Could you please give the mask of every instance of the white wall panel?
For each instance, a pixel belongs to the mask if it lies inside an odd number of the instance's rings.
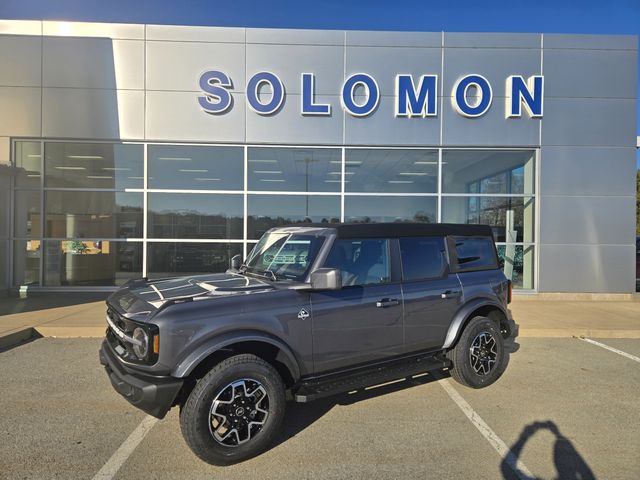
[[[8,137],[0,137],[0,164],[9,164],[11,155],[10,138]]]
[[[41,137],[41,89],[30,87],[0,87],[0,136],[26,136]]]
[[[168,92],[148,91],[146,102],[146,137],[150,140],[185,141],[228,142],[245,142],[245,103],[244,96],[240,95],[234,96],[234,105],[225,115],[213,115],[205,113],[200,107],[197,101],[198,94],[194,92]]]
[[[29,35],[40,36],[42,32],[42,22],[35,20],[4,20],[0,19],[0,34],[15,35]]]
[[[0,85],[5,86],[41,86],[41,38],[33,36],[0,35]]]
[[[147,25],[146,40],[157,40],[187,42],[204,42],[227,43],[244,43],[245,37],[245,28],[219,27],[178,26],[174,25]]]
[[[45,38],[43,53],[43,86],[87,88],[124,89],[144,89],[144,41],[116,40],[97,38]]]
[[[45,21],[43,22],[43,35],[48,36],[79,37],[100,37],[116,39],[131,39],[144,40],[144,24],[138,24],[101,23],[83,22]]]
[[[144,134],[144,92],[139,91],[43,88],[43,137],[50,137],[91,138],[100,139],[142,139]]]
[[[245,87],[245,48],[244,44],[218,43],[168,42],[151,41],[147,43],[146,89],[155,90],[199,91],[199,79],[201,74],[208,70],[219,70],[230,76],[234,86],[233,91],[243,92]]]

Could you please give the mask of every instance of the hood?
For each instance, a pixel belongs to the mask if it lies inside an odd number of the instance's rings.
[[[220,296],[239,295],[274,289],[270,283],[262,280],[234,273],[223,273],[154,280],[139,279],[128,282],[119,290],[109,297],[109,303],[125,314],[148,314],[168,303],[184,300],[202,299]]]

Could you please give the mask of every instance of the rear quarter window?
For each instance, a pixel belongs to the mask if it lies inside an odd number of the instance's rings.
[[[498,269],[498,264],[496,252],[493,239],[489,237],[451,237],[451,240],[455,254],[455,263],[458,271],[464,271],[494,269]]]
[[[447,269],[446,251],[444,237],[406,237],[400,239],[400,246],[402,262],[403,281],[407,282],[425,279],[439,278],[443,276]]]

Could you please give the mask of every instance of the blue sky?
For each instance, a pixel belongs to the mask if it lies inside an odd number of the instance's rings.
[[[320,0],[313,2],[289,0],[271,0],[226,2],[205,0],[0,0],[0,19],[36,19],[197,25],[292,28],[442,31],[541,32],[619,34],[640,34],[640,0],[514,0],[506,1],[484,0],[413,0],[391,1],[367,0]],[[640,136],[640,106],[639,102],[637,128]],[[636,161],[640,169],[640,151]],[[640,65],[638,95],[640,99]]]

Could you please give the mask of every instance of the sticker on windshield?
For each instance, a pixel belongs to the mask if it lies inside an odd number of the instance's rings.
[[[304,320],[309,317],[309,314],[305,308],[302,308],[297,315],[298,319]]]

